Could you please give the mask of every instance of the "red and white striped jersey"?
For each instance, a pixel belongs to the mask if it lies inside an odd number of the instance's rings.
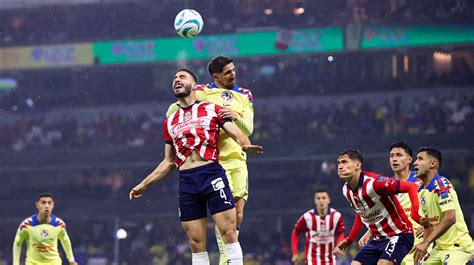
[[[362,172],[359,181],[357,190],[353,191],[346,182],[343,188],[343,193],[350,205],[360,217],[361,220],[371,232],[372,236],[376,239],[384,239],[402,233],[413,233],[412,225],[405,214],[396,196],[400,188],[400,181],[380,175],[376,173],[368,172]]]
[[[164,138],[167,144],[173,144],[176,155],[176,164],[179,168],[190,154],[195,150],[205,160],[209,160],[218,161],[218,152],[217,145],[219,129],[227,120],[218,116],[218,112],[222,107],[211,103],[196,101],[194,104],[186,108],[181,108],[177,111],[169,116],[164,122],[163,127]]]
[[[344,223],[341,213],[332,208],[330,208],[326,216],[322,217],[318,214],[316,209],[309,210],[299,218],[292,232],[292,252],[295,256],[298,252],[298,234],[304,232],[306,233],[305,253],[305,262],[309,265],[315,265],[336,264],[336,257],[332,253],[335,246],[335,239],[337,238],[336,244],[344,239]]]

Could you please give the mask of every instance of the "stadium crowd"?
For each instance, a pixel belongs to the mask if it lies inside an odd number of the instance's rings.
[[[289,135],[303,139],[310,137],[316,137],[334,138],[338,132],[350,135],[393,135],[397,134],[420,135],[442,133],[454,134],[474,132],[474,96],[436,96],[426,98],[407,98],[395,97],[381,104],[375,104],[365,100],[361,102],[348,101],[341,104],[337,103],[288,107],[281,106],[276,109],[274,103],[272,109],[256,106],[255,131],[252,137],[256,142],[263,139],[278,138]],[[162,122],[164,117],[155,112],[124,115],[98,113],[86,121],[80,121],[72,115],[55,121],[47,121],[45,116],[35,118],[25,117],[10,123],[0,123],[0,129],[2,133],[0,140],[0,148],[18,151],[49,147],[54,148],[62,148],[84,146],[142,146],[152,144],[160,144],[162,140]],[[294,128],[290,131],[283,129],[288,127]],[[274,118],[268,120],[269,115]]]

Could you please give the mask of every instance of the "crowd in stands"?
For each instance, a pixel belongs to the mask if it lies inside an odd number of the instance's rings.
[[[439,0],[408,1],[400,0],[383,0],[378,1],[356,0],[278,1],[237,0],[227,1],[162,1],[158,4],[154,1],[127,1],[123,3],[84,5],[49,6],[37,8],[0,11],[0,46],[10,46],[67,42],[134,37],[176,36],[172,26],[174,17],[182,8],[193,8],[201,13],[205,22],[205,34],[236,32],[237,29],[263,27],[314,27],[330,25],[346,25],[352,23],[435,23],[471,21],[474,16],[472,1],[466,0],[445,1]],[[302,13],[295,10],[302,7],[306,10]]]
[[[446,133],[455,135],[461,133],[474,132],[474,97],[458,95],[453,97],[432,95],[428,97],[395,97],[378,106],[364,99],[362,103],[350,101],[339,104],[300,105],[296,103],[293,108],[273,104],[271,109],[266,107],[259,107],[256,102],[255,131],[252,137],[256,142],[265,139],[277,139],[281,137],[290,135],[302,139],[309,137],[318,137],[333,138],[345,135],[420,135]],[[73,115],[53,122],[46,122],[45,117],[37,118],[26,117],[11,123],[0,123],[0,130],[2,134],[0,141],[0,148],[18,151],[49,147],[54,148],[62,148],[86,146],[141,146],[153,144],[159,144],[163,142],[162,129],[163,116],[152,112],[126,115],[112,114],[104,115],[99,113],[87,121],[79,122]]]

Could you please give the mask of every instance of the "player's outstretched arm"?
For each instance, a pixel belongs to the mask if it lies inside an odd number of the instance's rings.
[[[163,180],[175,167],[175,158],[176,156],[172,144],[165,144],[165,156],[161,163],[157,167],[153,172],[148,175],[145,179],[131,190],[129,194],[129,200],[136,199],[141,197],[148,186],[156,182]]]
[[[20,226],[17,231],[14,241],[13,246],[13,265],[20,265],[20,261],[22,246],[23,242],[26,237],[26,230],[22,229],[20,224]]]
[[[76,263],[74,257],[73,253],[72,244],[67,232],[66,229],[62,229],[60,233],[58,234],[58,238],[60,241],[70,265],[77,265],[77,261]]]
[[[242,133],[242,132],[234,123],[230,122],[226,122],[223,124],[223,128],[228,135],[233,138],[236,142],[242,146],[242,150],[248,153],[262,154],[263,152],[263,147],[258,145],[252,145],[248,137]]]

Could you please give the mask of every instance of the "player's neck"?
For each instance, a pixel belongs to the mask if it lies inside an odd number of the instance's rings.
[[[321,209],[317,208],[318,215],[322,217],[326,216],[328,213],[328,208]]]
[[[408,167],[407,168],[403,170],[398,172],[394,172],[395,176],[396,179],[399,180],[406,180],[410,177],[411,173]]]
[[[358,172],[358,173],[352,176],[347,182],[349,186],[352,190],[357,190],[360,176],[360,172]]]
[[[430,185],[428,184],[431,183],[432,179],[438,174],[438,172],[433,170],[433,171],[428,172],[424,178],[423,177],[421,178],[424,184],[424,186]]]
[[[191,94],[183,98],[179,98],[179,106],[183,108],[189,107],[190,106],[194,104],[197,100],[197,99],[194,93],[191,93]]]
[[[214,82],[218,88],[231,89],[233,88],[231,87],[232,88],[227,87],[223,84],[216,80]]]
[[[46,214],[42,215],[43,214],[38,213],[38,217],[37,217],[39,222],[42,223],[46,223],[46,224],[51,222],[51,216],[50,214]]]

